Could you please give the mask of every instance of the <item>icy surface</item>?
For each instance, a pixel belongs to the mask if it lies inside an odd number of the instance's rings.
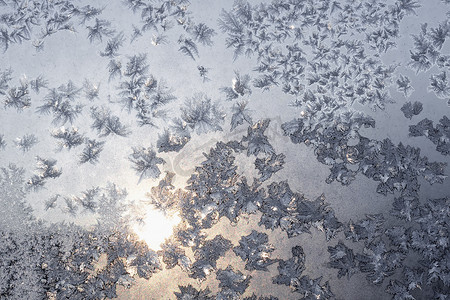
[[[230,1],[148,0],[102,1],[72,0],[44,1],[0,0],[0,237],[0,299],[445,299],[450,297],[450,186],[448,177],[450,158],[450,2],[445,0],[316,1],[308,0],[240,0]]]

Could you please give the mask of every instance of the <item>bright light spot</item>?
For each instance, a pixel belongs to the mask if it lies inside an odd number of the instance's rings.
[[[234,78],[232,80],[232,87],[235,91],[236,88],[237,80],[238,79]]]
[[[160,245],[164,242],[166,238],[170,237],[172,235],[173,229],[181,220],[178,214],[171,216],[167,215],[160,211],[149,208],[146,213],[144,220],[144,224],[140,225],[140,224],[135,225],[133,229],[139,237],[140,239],[145,241],[151,249],[156,251],[161,249]]]

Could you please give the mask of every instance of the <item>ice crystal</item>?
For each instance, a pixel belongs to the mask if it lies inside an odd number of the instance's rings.
[[[233,131],[237,126],[241,125],[245,122],[244,121],[248,123],[249,125],[253,125],[253,122],[248,110],[246,107],[248,103],[249,102],[239,102],[235,104],[234,104],[232,109],[233,113],[231,120],[231,127],[230,131]]]
[[[125,38],[123,33],[121,32],[112,38],[108,40],[104,51],[99,54],[102,56],[112,58],[116,57],[118,55],[118,51],[125,41]]]
[[[75,204],[74,200],[70,198],[64,198],[65,203],[65,207],[63,210],[63,212],[70,214],[72,217],[76,217],[79,207]]]
[[[382,234],[382,230],[383,226],[385,220],[383,214],[376,214],[372,215],[366,215],[366,218],[359,221],[355,223],[352,221],[349,222],[345,231],[345,235],[347,239],[351,239],[355,242],[361,240],[366,240],[369,244]]]
[[[79,131],[77,128],[73,127],[70,129],[66,129],[65,127],[61,127],[61,128],[54,130],[51,134],[51,136],[58,140],[57,145],[58,143],[58,149],[61,150],[64,148],[69,150],[80,145],[84,142],[84,136],[77,131]]]
[[[229,265],[225,270],[221,269],[216,272],[216,277],[219,282],[219,287],[221,290],[217,295],[216,299],[228,299],[238,298],[244,293],[248,286],[252,277],[248,275],[244,275],[242,272],[238,271],[237,272]]]
[[[422,288],[424,284],[425,274],[423,269],[419,268],[412,269],[408,267],[404,267],[403,273],[403,277],[404,277],[407,284],[408,291],[409,290],[422,289]]]
[[[217,104],[213,103],[211,99],[206,95],[202,93],[194,95],[194,97],[186,100],[184,107],[181,108],[182,113],[181,117],[186,124],[193,130],[198,134],[206,133],[212,131],[222,131],[221,125],[224,119],[224,115],[219,108]]]
[[[230,249],[232,245],[230,241],[222,237],[222,235],[216,235],[212,240],[208,240],[203,242],[199,247],[195,249],[194,253],[195,261],[192,265],[191,272],[189,275],[190,277],[202,280],[206,278],[206,276],[215,271],[216,269],[217,260],[222,256]],[[221,270],[217,271],[217,277],[221,272]],[[227,278],[228,273],[224,274],[224,278]]]
[[[178,40],[178,44],[180,45],[179,51],[185,55],[193,59],[194,61],[199,55],[198,48],[194,41],[190,38],[184,37],[186,36],[181,35]]]
[[[420,208],[420,214],[416,219],[420,226],[420,229],[412,230],[410,237],[411,237],[410,243],[412,248],[420,252],[425,257],[432,260],[440,258],[447,250],[450,244],[450,236],[449,231],[444,221],[448,212],[448,208],[447,206],[450,200],[447,196],[447,198],[429,199],[427,203]]]
[[[149,66],[147,63],[147,58],[146,54],[140,53],[140,54],[129,57],[129,60],[126,65],[126,69],[124,73],[124,75],[125,75],[132,78],[137,78],[137,77],[145,75],[147,73]]]
[[[91,43],[96,42],[102,42],[103,37],[106,36],[111,36],[113,35],[115,31],[110,28],[111,24],[109,21],[101,19],[96,18],[95,20],[95,24],[92,25],[94,26],[85,26],[88,30],[88,38]]]
[[[411,221],[417,217],[419,213],[418,207],[419,205],[419,200],[417,197],[413,196],[402,196],[398,198],[395,198],[393,205],[393,209],[391,210],[391,214],[401,219],[408,220],[406,221]]]
[[[390,228],[385,231],[386,236],[389,238],[390,242],[391,245],[404,252],[405,253],[407,252],[410,246],[410,238],[411,228],[405,228],[401,226],[396,226],[391,228]]]
[[[284,164],[285,155],[281,153],[282,154],[277,154],[273,153],[270,157],[264,158],[257,158],[255,161],[255,166],[261,176],[259,179],[262,182],[267,180],[275,173],[282,169]]]
[[[216,33],[213,29],[209,27],[204,23],[199,23],[194,26],[193,31],[193,35],[195,40],[200,42],[205,45],[212,46],[213,44],[212,37],[216,35]]]
[[[129,157],[129,159],[133,164],[133,168],[139,176],[139,183],[144,179],[149,178],[158,178],[161,173],[157,165],[165,163],[165,160],[156,156],[156,152],[151,148],[137,147],[132,148],[133,152]]]
[[[274,284],[290,286],[291,289],[294,289],[299,283],[299,279],[301,275],[305,268],[305,255],[302,246],[295,246],[291,249],[292,255],[291,259],[285,260],[280,260],[278,268],[278,275],[272,278],[272,281]]]
[[[178,207],[178,201],[181,199],[177,196],[181,196],[182,191],[178,189],[175,193],[172,191],[174,187],[172,183],[173,178],[176,174],[171,172],[166,172],[166,176],[159,182],[158,186],[152,187],[150,193],[147,193],[147,197],[149,198],[148,203],[155,207],[154,208],[159,210],[165,213],[173,213]]]
[[[122,75],[122,69],[121,71],[122,66],[121,62],[117,60],[113,59],[108,63],[109,81],[110,81],[114,79],[114,78],[118,76],[121,77]]]
[[[28,152],[31,148],[39,142],[38,138],[33,134],[26,134],[21,138],[17,138],[14,142],[17,148],[18,148],[24,152]],[[0,143],[1,145],[1,141]]]
[[[110,109],[103,106],[99,107],[93,106],[91,109],[91,117],[94,121],[91,127],[98,132],[100,137],[104,137],[113,134],[125,137],[130,133],[126,126],[122,124],[118,117],[114,115],[112,115]]]
[[[152,43],[155,47],[156,46],[164,44],[168,44],[169,41],[167,36],[161,33],[160,33],[156,35],[153,35],[152,39]]]
[[[355,255],[352,249],[348,248],[342,241],[339,241],[337,245],[333,247],[331,246],[328,247],[328,251],[330,254],[330,258],[329,267],[333,268],[338,269],[338,278],[345,276],[350,279],[353,274],[355,274],[358,269],[357,265],[357,261],[355,259]]]
[[[260,206],[260,211],[263,212],[259,224],[264,226],[268,229],[274,229],[278,227],[287,232],[289,238],[304,233],[310,233],[310,229],[314,226],[321,231],[325,232],[327,240],[331,238],[341,229],[342,225],[335,217],[333,212],[325,202],[325,197],[322,195],[313,201],[306,200],[302,194],[292,192],[287,182],[282,182],[278,183],[270,183],[268,191],[268,197],[264,199]]]
[[[174,293],[178,300],[192,299],[205,300],[212,300],[214,296],[209,296],[210,292],[211,291],[207,288],[203,290],[198,290],[195,288],[190,284],[186,286],[178,286],[180,291],[181,292],[174,292]]]
[[[134,255],[130,257],[130,261],[129,266],[136,267],[136,271],[138,276],[142,278],[149,279],[155,273],[162,269],[159,259],[156,253],[145,245],[138,249],[138,252]]]
[[[56,207],[56,203],[58,199],[60,196],[61,195],[57,194],[53,196],[48,199],[45,203],[45,209],[46,211],[50,209],[52,209]]]
[[[96,164],[98,162],[99,156],[103,149],[105,142],[103,141],[97,141],[94,139],[85,139],[85,146],[82,151],[80,155],[79,161],[82,165],[83,164],[88,162],[92,164]]]
[[[201,77],[203,82],[206,82],[211,80],[208,77],[209,68],[207,68],[204,66],[199,65],[198,67],[197,65],[197,68],[199,72],[200,77]]]
[[[300,299],[306,299],[310,300],[319,299],[332,299],[334,296],[330,289],[328,281],[321,285],[322,277],[317,278],[312,280],[309,276],[302,276],[294,286],[294,291],[301,294],[302,298]]]
[[[171,151],[177,152],[181,150],[191,138],[189,133],[187,130],[183,132],[179,133],[178,132],[172,133],[170,129],[166,129],[158,138],[156,148],[157,146],[158,152],[173,152]]]
[[[139,54],[129,58],[124,74],[128,80],[120,82],[120,101],[129,112],[135,109],[139,126],[147,125],[156,126],[155,119],[165,116],[165,111],[162,107],[177,98],[172,94],[173,90],[169,88],[163,80],[158,80],[152,75],[148,73],[148,68],[147,59],[145,54]],[[111,72],[111,75],[116,74]],[[118,72],[120,70],[114,69]]]
[[[402,264],[403,259],[405,258],[405,254],[400,252],[396,252],[392,250],[388,251],[385,246],[384,242],[378,241],[368,245],[364,249],[363,254],[357,254],[356,258],[358,262],[360,271],[365,273],[369,273],[366,276],[367,281],[376,285],[381,285],[385,278],[394,274],[395,269],[399,268]]]
[[[90,80],[85,79],[83,85],[85,96],[88,100],[93,101],[94,99],[98,99],[99,95],[100,83],[94,84],[89,81]]]
[[[84,210],[93,213],[97,212],[96,211],[98,206],[97,201],[97,197],[99,196],[100,192],[100,188],[98,187],[94,187],[82,192],[80,196],[76,196],[72,198],[73,201],[81,206]]]
[[[229,101],[237,99],[246,95],[250,95],[252,93],[251,89],[249,85],[250,81],[250,77],[248,74],[242,75],[237,71],[234,71],[235,75],[235,78],[233,78],[231,87],[223,87],[220,89],[225,95],[227,100]]]
[[[272,245],[268,243],[268,238],[267,234],[258,232],[256,230],[252,230],[251,234],[242,237],[239,242],[239,246],[233,248],[234,253],[246,262],[245,269],[250,271],[257,270],[268,271],[267,267],[277,261],[270,258],[270,257],[275,248]]]
[[[399,77],[396,82],[398,91],[403,93],[403,95],[407,98],[411,95],[414,90],[415,89],[411,86],[411,82],[410,79],[406,76],[400,74]]]
[[[421,102],[415,101],[414,103],[408,102],[407,102],[402,106],[401,110],[406,118],[410,119],[415,115],[419,115],[423,108],[423,104]]]
[[[21,86],[15,87],[10,87],[6,94],[6,98],[4,102],[5,107],[12,107],[19,111],[23,111],[22,110],[30,107],[31,105],[31,98],[29,95],[29,84],[26,80],[21,80],[20,85]]]
[[[450,88],[446,73],[447,72],[443,71],[441,73],[433,75],[431,75],[430,79],[430,83],[429,90],[434,92],[438,98],[445,99],[449,97],[450,95]]]
[[[171,269],[178,265],[185,271],[189,271],[192,264],[190,259],[185,255],[185,251],[181,248],[179,244],[175,242],[165,240],[167,241],[161,245],[162,250],[158,251],[158,255],[162,256],[162,260],[166,266],[167,269]]]
[[[390,280],[390,281],[386,289],[386,292],[394,296],[393,297],[392,299],[399,300],[403,300],[412,299],[410,300],[416,299],[416,298],[412,296],[405,285],[401,282],[397,280]]]
[[[446,38],[450,36],[450,24],[447,20],[446,22],[441,23],[435,28],[430,28],[429,36],[430,40],[434,47],[435,47],[440,50],[445,42]]]
[[[43,88],[47,88],[48,86],[48,80],[45,79],[43,75],[40,75],[34,79],[30,81],[30,86],[35,92],[39,94],[40,90]]]
[[[44,186],[48,178],[54,179],[59,177],[62,173],[62,169],[57,169],[56,166],[57,161],[52,159],[47,159],[36,156],[36,174],[31,177],[27,182],[28,188],[32,189],[36,191]]]
[[[270,119],[265,119],[259,121],[252,126],[249,127],[247,131],[247,136],[244,136],[242,140],[243,142],[247,142],[247,156],[253,155],[257,156],[261,152],[267,155],[274,154],[274,150],[271,144],[269,143],[268,138],[264,133],[268,127],[270,123]]]
[[[72,124],[74,121],[82,111],[83,106],[81,104],[77,104],[73,105],[74,100],[76,99],[80,91],[70,80],[66,85],[62,85],[56,89],[57,88],[50,89],[48,94],[44,97],[45,103],[37,108],[39,113],[48,114],[52,113],[54,118],[52,123],[57,124],[64,125],[68,122]]]
[[[102,9],[95,8],[88,5],[83,7],[77,6],[68,1],[62,1],[49,5],[41,5],[41,3],[34,3],[32,9],[28,6],[17,5],[13,2],[6,1],[2,1],[3,6],[5,6],[5,14],[3,14],[3,22],[7,27],[2,27],[0,31],[0,44],[6,52],[11,44],[22,44],[24,41],[33,40],[33,46],[38,49],[43,47],[44,39],[49,36],[64,30],[74,32],[75,30],[72,19],[77,18],[81,19],[80,25],[94,16],[100,15]]]
[[[443,116],[439,121],[439,123],[434,126],[432,121],[426,118],[419,122],[418,124],[409,126],[409,135],[414,137],[421,136],[425,136],[432,142],[436,145],[436,150],[444,155],[450,155],[450,121],[447,116]]]

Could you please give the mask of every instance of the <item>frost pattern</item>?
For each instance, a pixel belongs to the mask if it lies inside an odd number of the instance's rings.
[[[450,121],[447,116],[443,116],[439,121],[439,123],[434,126],[432,121],[426,118],[421,121],[415,125],[409,125],[409,134],[411,137],[426,136],[432,143],[436,145],[436,151],[440,152],[443,155],[450,155]]]
[[[271,254],[274,250],[274,246],[268,243],[268,236],[264,233],[260,233],[255,230],[252,230],[252,233],[246,236],[242,237],[239,243],[238,247],[233,248],[234,253],[246,262],[245,270],[257,270],[268,271],[267,266],[268,266],[276,262],[276,261],[270,258]]]
[[[150,147],[149,148],[139,147],[132,148],[133,152],[129,157],[129,159],[133,164],[133,168],[139,176],[139,183],[144,179],[149,178],[158,178],[161,173],[157,165],[166,163],[163,159],[156,156],[156,152]]]
[[[8,120],[0,136],[0,147],[6,160],[0,168],[0,295],[14,299],[102,299],[119,297],[118,285],[131,289],[139,277],[151,281],[156,272],[174,272],[187,278],[171,296],[180,299],[278,299],[259,290],[262,275],[298,299],[332,299],[343,294],[333,277],[354,279],[359,271],[369,283],[396,299],[447,299],[450,285],[449,260],[448,197],[421,199],[421,179],[431,184],[446,183],[450,123],[444,112],[439,122],[430,119],[429,99],[405,102],[400,111],[410,120],[423,111],[428,117],[409,127],[410,138],[426,136],[443,156],[435,162],[422,155],[420,148],[385,137],[372,138],[379,109],[389,111],[400,93],[408,99],[417,88],[418,77],[404,67],[428,78],[428,97],[449,100],[448,76],[450,56],[445,53],[450,27],[446,17],[434,20],[432,26],[425,24],[410,37],[402,23],[430,8],[423,0],[389,0],[355,3],[343,1],[297,1],[277,0],[260,3],[237,0],[222,10],[215,28],[191,7],[203,7],[185,0],[128,0],[116,5],[82,6],[70,1],[1,1],[0,45],[7,59],[0,70],[0,92],[3,108],[1,120]],[[311,201],[292,187],[305,178],[287,178],[284,171],[299,167],[290,149],[304,150],[307,146],[318,162],[330,169],[322,183],[353,189],[362,174],[377,185],[373,192],[391,196],[390,217],[375,211],[362,217],[337,219],[343,213],[333,195],[321,195]],[[96,73],[72,72],[60,79],[57,74],[21,74],[30,68],[13,57],[29,48],[37,52],[24,60],[47,71],[54,65],[41,62],[46,53],[44,47],[55,47],[59,37],[89,50]],[[86,182],[72,175],[92,171],[98,180],[114,178],[106,165],[112,156],[129,164],[148,184],[166,174],[157,184],[141,187],[148,193],[144,200],[129,199],[126,188],[112,182],[92,185],[68,192],[70,188]],[[138,239],[131,226],[142,221],[147,206],[168,215],[177,214],[183,219],[157,251]],[[308,252],[314,245],[299,244],[310,236],[324,236],[321,246],[328,251],[330,272],[312,276]],[[185,178],[186,186],[179,186],[177,158],[204,151],[204,157]],[[386,64],[401,35],[413,42],[406,61]],[[235,73],[220,79],[221,49],[234,56],[227,70]],[[64,222],[36,219],[38,210],[46,214],[63,212]],[[169,76],[174,62],[183,62],[183,81],[175,87],[178,76]],[[125,25],[110,17],[114,7],[123,11]],[[290,103],[286,114],[274,119],[274,110],[284,103]],[[85,60],[61,51],[77,66]],[[247,223],[255,227],[245,236],[239,230]],[[239,261],[241,267],[227,265],[230,257]],[[73,225],[84,220],[93,220],[91,226]],[[216,230],[220,225],[234,230],[224,233]],[[199,82],[192,92],[184,85]],[[199,140],[206,143],[192,152]],[[27,165],[35,156],[36,166]],[[336,243],[336,236],[348,239]]]

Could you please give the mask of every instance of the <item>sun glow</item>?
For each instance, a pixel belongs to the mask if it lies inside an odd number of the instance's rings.
[[[178,214],[170,215],[164,214],[163,212],[150,208],[149,208],[146,213],[143,224],[136,224],[133,229],[140,239],[146,242],[150,248],[156,251],[161,249],[160,245],[169,237],[172,235],[173,229],[181,220]]]

